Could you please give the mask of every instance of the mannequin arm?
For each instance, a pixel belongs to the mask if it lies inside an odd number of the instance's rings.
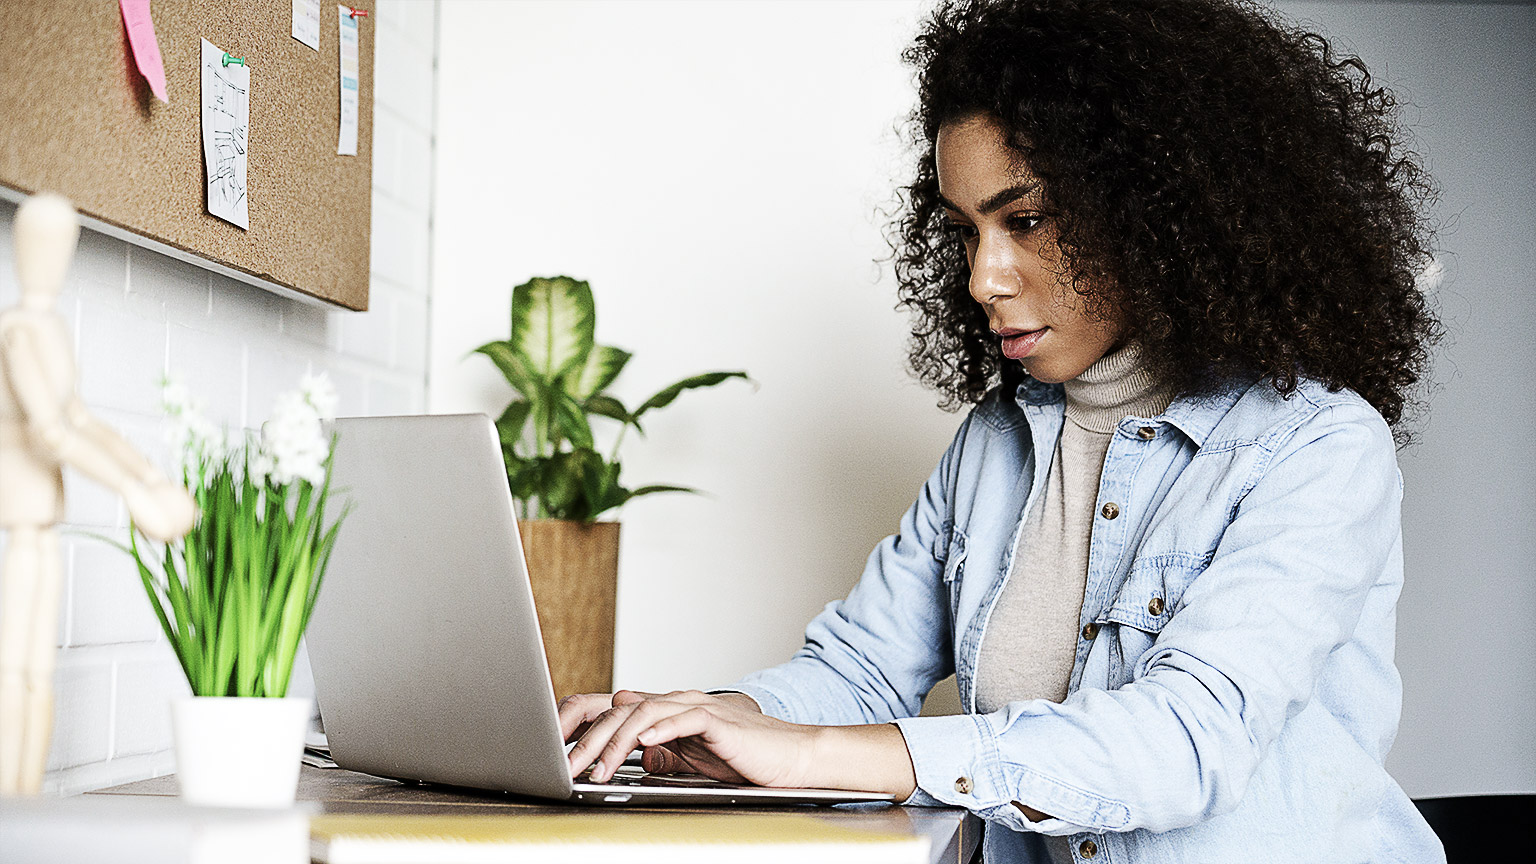
[[[154,485],[168,481],[167,477],[137,450],[110,427],[95,418],[79,398],[72,398],[68,404],[65,414],[69,421],[67,425],[78,434],[99,448],[143,484]]]
[[[5,366],[10,372],[8,384],[25,414],[30,438],[61,462],[68,464],[95,480],[121,493],[132,483],[143,484],[138,464],[124,464],[117,454],[99,446],[76,429],[59,398],[49,385],[49,378],[32,335],[19,328],[8,331],[4,338]]]
[[[0,342],[9,376],[7,383],[26,416],[30,438],[58,460],[123,495],[133,519],[153,538],[166,539],[184,534],[191,527],[196,509],[186,491],[172,484],[117,434],[95,420],[76,398],[66,408],[49,386],[44,362],[32,336],[19,328],[8,331]]]

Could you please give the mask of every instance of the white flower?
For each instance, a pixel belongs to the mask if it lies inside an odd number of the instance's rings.
[[[325,372],[321,372],[317,375],[308,373],[302,376],[299,387],[305,401],[313,407],[323,421],[330,421],[335,419],[339,398],[337,391]]]
[[[207,468],[226,463],[239,479],[248,479],[263,491],[269,483],[280,486],[303,480],[319,487],[325,480],[325,463],[330,454],[330,441],[323,422],[334,417],[338,399],[335,389],[325,374],[302,376],[299,389],[279,394],[269,420],[262,425],[259,436],[247,435],[241,440],[231,440],[227,433],[203,416],[201,404],[191,398],[185,386],[169,378],[162,382],[162,401],[168,420],[167,439],[182,458],[185,477],[202,477]]]
[[[190,396],[185,384],[167,375],[162,381],[162,405],[165,413],[170,416],[178,416],[193,408]]]
[[[264,453],[259,452],[249,460],[248,469],[250,482],[258,486],[264,486],[274,471],[275,466],[272,458]]]
[[[325,376],[313,377],[306,375],[299,390],[282,393],[276,401],[272,416],[262,427],[259,459],[263,468],[270,464],[269,476],[273,483],[286,484],[301,479],[318,486],[324,481],[326,460],[329,454],[329,442],[322,423],[323,407],[334,412],[335,394]]]
[[[201,403],[193,400],[184,384],[168,375],[162,382],[162,406],[169,421],[164,436],[175,452],[181,454],[183,470],[194,476],[201,464],[218,462],[226,457],[228,446],[226,433],[203,415]]]

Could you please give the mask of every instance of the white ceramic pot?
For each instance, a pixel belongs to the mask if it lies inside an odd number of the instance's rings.
[[[178,779],[182,798],[192,804],[255,808],[287,808],[294,804],[305,733],[311,712],[311,701],[307,698],[209,697],[187,697],[171,703]]]

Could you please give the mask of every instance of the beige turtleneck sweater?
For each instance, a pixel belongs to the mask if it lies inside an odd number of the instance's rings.
[[[1171,402],[1172,392],[1157,386],[1141,362],[1137,346],[1130,344],[1096,361],[1075,380],[1065,382],[1065,423],[1051,460],[1045,487],[1027,518],[1008,580],[993,609],[983,638],[976,676],[976,710],[982,713],[997,711],[1011,701],[1043,698],[1059,702],[1066,697],[1075,655],[1091,537],[1104,458],[1118,423],[1127,416],[1151,418],[1161,414]]]

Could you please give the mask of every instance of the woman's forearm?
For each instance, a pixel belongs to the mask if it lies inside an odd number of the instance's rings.
[[[915,770],[903,735],[895,724],[874,724],[857,726],[833,726],[817,727],[812,783],[806,784],[815,787],[891,793],[904,801],[916,788]]]
[[[905,801],[916,789],[915,769],[903,735],[895,724],[876,724],[859,726],[822,726],[816,750],[816,783],[810,784],[818,787],[892,793]],[[1053,817],[1015,801],[1015,806],[1034,822],[1045,821]]]

